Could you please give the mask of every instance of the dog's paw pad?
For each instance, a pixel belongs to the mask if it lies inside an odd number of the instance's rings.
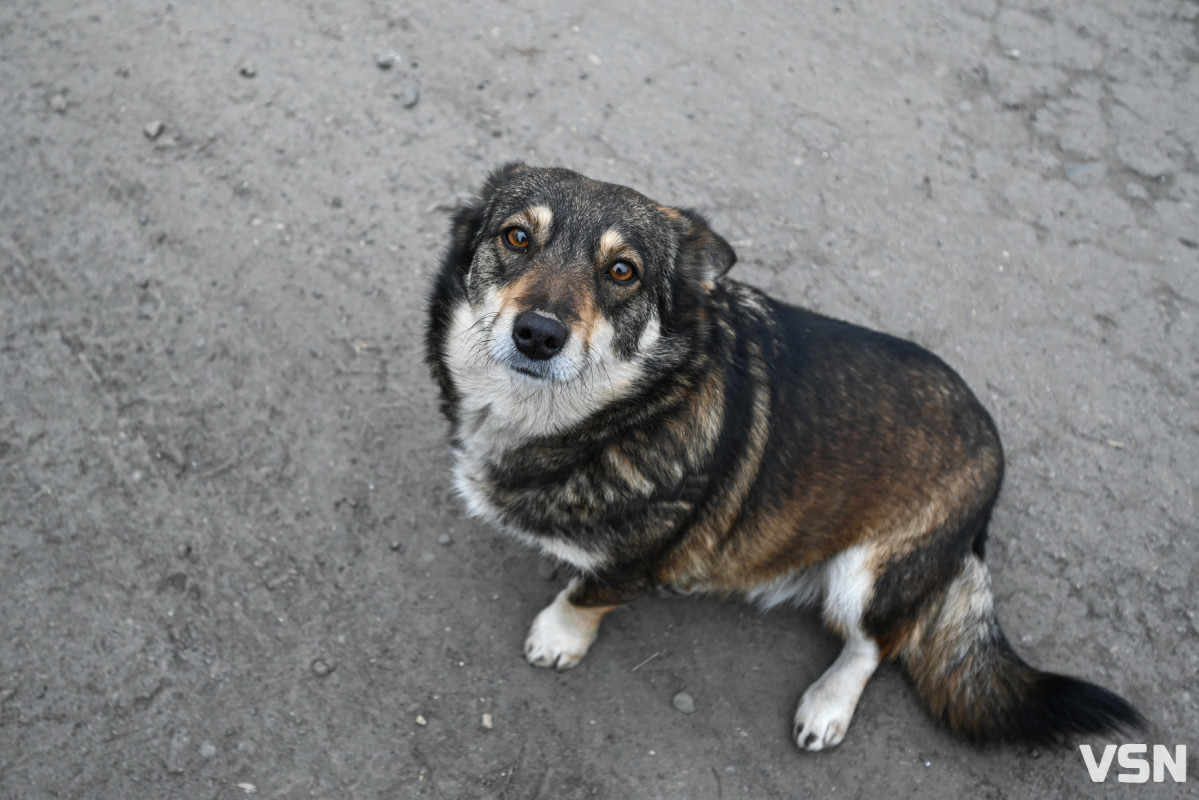
[[[582,660],[595,637],[595,632],[582,629],[576,625],[572,625],[570,620],[555,603],[543,610],[533,622],[524,646],[524,654],[527,661],[534,666],[565,670],[575,666]]]
[[[793,730],[793,736],[798,746],[804,751],[820,751],[838,745],[844,738],[854,711],[854,705],[843,703],[825,693],[808,691],[804,696],[795,714]]]

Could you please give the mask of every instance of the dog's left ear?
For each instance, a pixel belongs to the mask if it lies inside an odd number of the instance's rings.
[[[699,213],[689,209],[671,209],[679,215],[675,218],[684,229],[680,249],[680,265],[701,283],[714,281],[725,274],[735,264],[737,257],[731,245],[721,236],[713,232],[707,220]]]

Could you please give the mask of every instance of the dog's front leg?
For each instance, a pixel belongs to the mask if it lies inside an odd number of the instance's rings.
[[[573,579],[569,585],[557,595],[553,602],[540,612],[533,622],[524,647],[525,656],[530,664],[540,667],[554,667],[560,670],[572,668],[582,660],[596,636],[602,618],[609,612],[636,596],[639,592],[625,592],[610,584],[602,584],[589,577]]]

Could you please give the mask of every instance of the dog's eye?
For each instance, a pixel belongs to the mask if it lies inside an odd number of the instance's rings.
[[[636,274],[633,268],[629,263],[622,261],[617,261],[608,269],[608,275],[614,280],[621,283],[628,283],[632,281],[636,278]]]
[[[504,235],[505,243],[510,247],[516,249],[527,249],[530,243],[530,239],[526,230],[518,226],[508,228]]]

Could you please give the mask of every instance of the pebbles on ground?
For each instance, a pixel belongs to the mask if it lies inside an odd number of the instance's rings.
[[[678,711],[685,714],[693,714],[696,710],[695,702],[691,695],[685,691],[680,691],[674,695],[671,702],[673,707]]]

